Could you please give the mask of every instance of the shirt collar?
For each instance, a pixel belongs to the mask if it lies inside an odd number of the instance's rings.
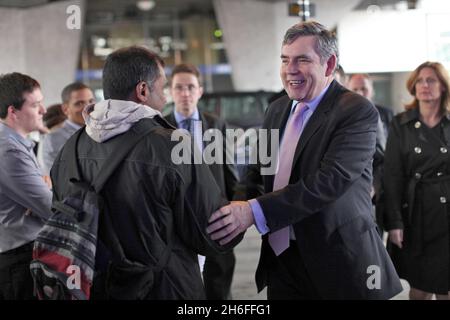
[[[324,88],[318,96],[309,101],[304,101],[304,102],[308,107],[308,109],[312,112],[314,112],[317,107],[330,86],[330,84]],[[293,109],[293,107],[300,101],[294,100],[293,100],[293,103],[291,109],[291,113]]]
[[[174,109],[174,113],[175,119],[177,123],[178,124],[184,120],[188,118],[189,117],[184,117],[183,115],[179,113],[175,110]],[[200,117],[198,109],[196,108],[193,114],[192,114],[190,118],[194,120],[200,120]]]
[[[67,125],[68,125],[72,127],[77,130],[81,128],[82,126],[79,125],[68,119],[65,120],[65,121]]]
[[[2,131],[7,135],[11,137],[17,141],[21,144],[29,151],[33,149],[35,145],[35,142],[34,142],[30,139],[22,137],[21,135],[11,128],[2,122],[0,122],[0,131]]]

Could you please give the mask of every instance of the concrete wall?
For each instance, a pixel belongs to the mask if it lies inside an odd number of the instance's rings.
[[[41,84],[47,106],[54,103],[60,102],[60,94],[63,87],[74,80],[78,63],[82,28],[78,30],[68,29],[66,22],[70,15],[65,11],[69,5],[78,5],[81,10],[81,17],[84,21],[85,0],[79,0],[75,1],[64,1],[26,9],[0,9],[0,40],[2,44],[0,52],[0,73],[19,72],[27,74],[37,79]]]
[[[391,87],[392,107],[395,114],[404,111],[404,105],[412,101],[413,97],[409,93],[406,88],[406,83],[409,76],[411,72],[399,72],[392,74]]]
[[[235,89],[239,91],[248,90],[271,90],[278,91],[283,87],[279,78],[281,42],[285,32],[289,27],[302,20],[298,17],[289,17],[287,2],[283,1],[271,2],[252,0],[214,0],[214,7],[219,24],[224,32],[224,40],[228,56],[232,69],[232,76]],[[342,0],[338,1],[328,0],[315,0],[316,8],[316,15],[314,19],[330,28],[334,28],[339,18],[358,4],[359,0]]]

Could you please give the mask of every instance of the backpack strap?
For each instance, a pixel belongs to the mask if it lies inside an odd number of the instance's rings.
[[[119,144],[121,145],[112,152],[112,156],[107,159],[90,185],[96,193],[100,193],[104,185],[111,176],[126,157],[141,139],[150,133],[154,126],[142,126],[137,123],[120,138],[126,143]],[[75,133],[75,137],[68,142],[69,150],[75,150],[72,157],[69,157],[69,167],[73,171],[69,174],[71,182],[74,180],[80,182],[83,180],[78,159],[78,151],[79,139],[85,130],[85,126]]]
[[[114,172],[130,152],[142,138],[149,134],[155,126],[146,119],[138,122],[119,138],[123,143],[112,152],[112,156],[108,158],[90,185],[98,195],[107,181]],[[78,149],[79,139],[85,130],[85,126],[75,133],[73,137],[66,143],[65,149],[76,151],[68,158],[69,176],[71,181],[83,182],[82,176],[78,160]],[[167,264],[171,254],[173,246],[172,238],[168,238],[165,250],[160,258],[155,265],[150,268],[153,272],[160,272]],[[125,255],[119,239],[115,233],[111,232],[108,237],[113,244],[120,257],[120,261],[123,261]],[[165,128],[173,128],[163,119],[157,116],[153,119],[161,126]],[[115,230],[110,223],[109,219],[104,219],[105,227],[109,230]],[[169,225],[169,234],[171,234],[172,227]]]

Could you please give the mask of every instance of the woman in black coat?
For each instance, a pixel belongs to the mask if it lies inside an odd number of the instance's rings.
[[[386,227],[389,232],[388,248],[400,277],[406,279],[411,285],[410,299],[431,299],[434,292],[437,299],[449,299],[450,293],[450,151],[449,78],[445,68],[438,62],[424,62],[412,73],[407,82],[408,91],[414,96],[414,101],[406,107],[406,111],[396,116],[392,121],[387,142],[385,157]]]

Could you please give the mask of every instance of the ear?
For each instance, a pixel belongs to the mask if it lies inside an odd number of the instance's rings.
[[[334,71],[337,66],[337,58],[335,55],[331,55],[327,61],[326,63],[327,65],[326,74],[325,74],[327,77],[333,75]]]
[[[200,86],[199,89],[199,98],[201,98],[203,94],[204,91],[202,86]]]
[[[11,119],[16,119],[17,117],[17,111],[18,111],[14,106],[10,105],[9,107],[8,105],[7,112],[7,117],[9,117]]]
[[[67,103],[63,103],[61,108],[63,112],[67,117],[68,115],[68,111],[69,105]]]
[[[135,94],[138,101],[140,103],[146,102],[148,99],[148,97],[150,90],[146,82],[144,81],[142,81],[138,83],[135,88]]]

